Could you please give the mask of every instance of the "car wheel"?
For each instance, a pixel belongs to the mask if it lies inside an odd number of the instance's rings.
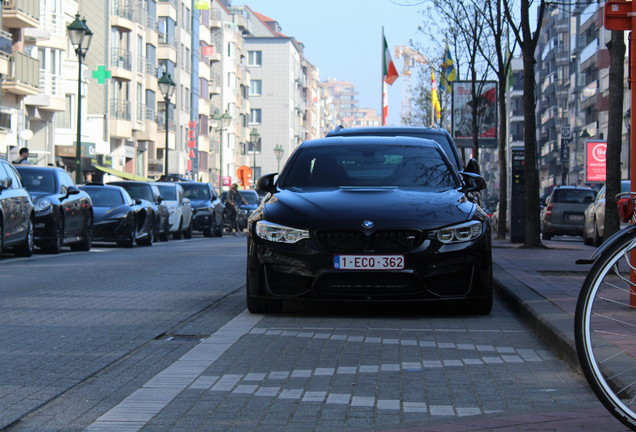
[[[602,237],[599,235],[597,221],[595,220],[593,228],[592,243],[593,246],[597,247],[601,245],[602,241]]]
[[[64,222],[62,216],[58,216],[57,220],[56,218],[54,229],[52,231],[52,236],[49,243],[46,248],[46,251],[51,254],[60,254],[63,245],[64,229]]]
[[[137,244],[141,246],[152,246],[153,242],[154,232],[154,228],[153,228],[151,229],[150,229],[145,237],[138,239],[137,240]]]
[[[224,228],[223,224],[221,224],[215,226],[214,236],[217,237],[223,237],[223,234]]]
[[[166,219],[163,228],[160,233],[159,240],[163,242],[167,242],[169,239],[169,233],[170,235],[169,226],[169,222],[167,218]]]
[[[183,235],[185,239],[191,239],[192,237],[193,231],[192,224],[191,222],[186,230],[184,230]]]
[[[203,231],[204,238],[205,237],[212,237],[213,235],[213,230],[212,232],[213,227],[211,226],[207,226]]]
[[[34,248],[34,232],[33,221],[29,219],[27,230],[27,234],[24,241],[19,245],[15,247],[15,255],[22,257],[28,257],[32,256]]]
[[[74,251],[90,251],[92,244],[92,230],[93,226],[92,217],[86,219],[84,232],[81,241],[77,243],[71,244],[71,249]]]
[[[173,239],[177,240],[182,239],[183,235],[182,227],[183,223],[183,221],[181,218],[180,221],[178,229],[174,234],[173,232]]]
[[[122,247],[130,248],[134,247],[136,235],[136,228],[134,224],[132,224],[127,239],[122,241],[117,242],[118,245]]]

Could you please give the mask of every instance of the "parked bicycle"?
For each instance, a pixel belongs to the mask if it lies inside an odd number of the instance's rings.
[[[574,333],[578,357],[583,371],[588,382],[596,395],[606,408],[621,422],[636,431],[636,214],[634,213],[636,192],[618,194],[619,214],[623,222],[633,222],[616,233],[600,246],[589,260],[580,260],[576,263],[593,264],[584,282],[576,305]]]

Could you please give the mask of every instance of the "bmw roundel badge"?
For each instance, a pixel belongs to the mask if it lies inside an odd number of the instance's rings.
[[[362,224],[362,227],[366,229],[370,229],[374,227],[374,222],[369,220],[364,220]]]

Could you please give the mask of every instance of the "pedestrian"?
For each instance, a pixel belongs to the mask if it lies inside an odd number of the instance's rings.
[[[24,147],[19,150],[19,158],[17,159],[12,162],[14,164],[31,164],[28,159],[29,155],[29,151],[28,148]]]
[[[230,227],[230,233],[233,229],[237,232],[239,231],[237,221],[237,219],[240,203],[247,204],[247,202],[240,194],[238,190],[238,184],[234,183],[230,188],[227,197],[226,203],[226,207],[229,213]]]

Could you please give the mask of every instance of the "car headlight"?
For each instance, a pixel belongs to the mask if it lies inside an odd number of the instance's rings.
[[[38,211],[42,211],[46,210],[51,207],[52,204],[50,199],[46,198],[43,198],[35,202],[35,210]]]
[[[462,224],[451,226],[436,230],[430,231],[428,237],[439,241],[445,244],[464,242],[472,240],[478,237],[482,234],[482,221],[470,221]]]
[[[292,244],[304,239],[309,239],[309,232],[305,230],[288,227],[265,221],[258,221],[256,224],[256,234],[261,238],[268,241]]]

